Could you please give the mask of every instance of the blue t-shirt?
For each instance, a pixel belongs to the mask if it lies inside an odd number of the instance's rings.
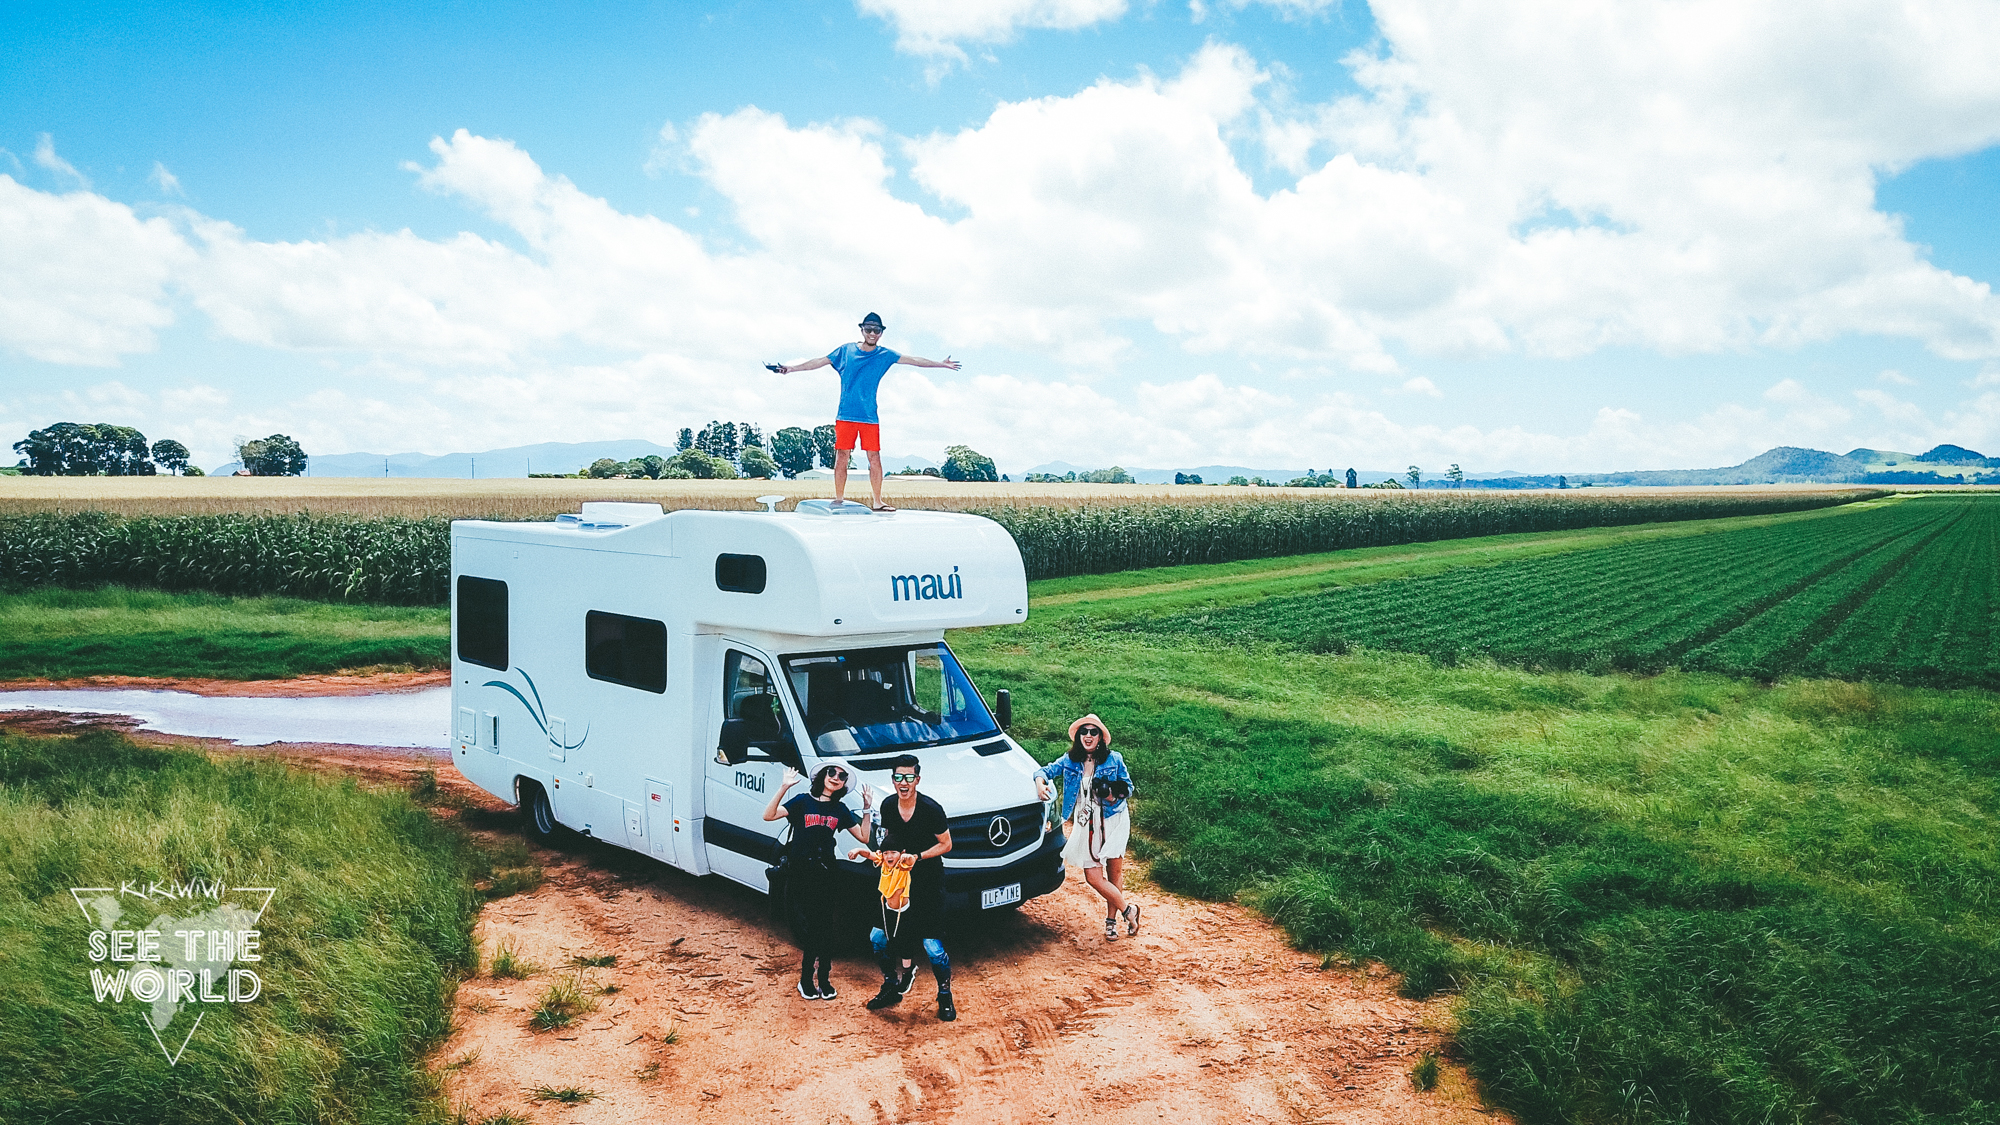
[[[899,353],[879,345],[871,351],[863,351],[859,344],[850,342],[828,354],[827,359],[841,375],[841,392],[836,420],[874,424],[879,423],[876,400],[877,387],[888,369],[900,359]]]

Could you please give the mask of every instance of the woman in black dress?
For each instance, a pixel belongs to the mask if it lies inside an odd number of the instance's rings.
[[[869,840],[872,797],[863,789],[863,810],[859,818],[843,803],[849,777],[843,766],[827,764],[814,773],[809,792],[784,802],[784,795],[802,776],[788,767],[780,787],[763,813],[766,822],[788,817],[792,825],[788,863],[790,892],[802,921],[803,957],[798,990],[803,999],[834,999],[837,993],[830,978],[837,912],[838,871],[834,865],[835,832],[847,830],[864,843]]]

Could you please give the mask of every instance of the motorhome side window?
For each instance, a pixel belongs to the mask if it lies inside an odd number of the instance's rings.
[[[592,678],[656,693],[664,693],[667,677],[667,640],[664,622],[600,611],[586,613],[586,671]]]
[[[762,660],[741,651],[730,650],[724,660],[724,720],[742,720],[748,744],[761,758],[799,765],[800,761],[770,671]]]
[[[458,655],[461,660],[502,671],[509,668],[508,628],[508,587],[504,581],[461,575],[457,580],[455,616]]]
[[[718,554],[715,566],[715,579],[717,587],[724,591],[759,594],[766,588],[767,570],[765,559],[761,555],[733,554]]]

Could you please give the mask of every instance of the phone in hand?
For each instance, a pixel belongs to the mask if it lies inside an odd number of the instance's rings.
[[[778,364],[764,364],[766,369],[774,373],[783,373],[783,366]]]

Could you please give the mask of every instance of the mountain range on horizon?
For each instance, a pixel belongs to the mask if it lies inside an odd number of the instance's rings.
[[[1702,485],[1791,483],[1917,484],[1928,483],[2000,483],[2000,459],[1958,445],[1942,444],[1920,454],[1860,447],[1843,454],[1797,447],[1778,446],[1735,466],[1701,469],[1531,474],[1518,472],[1466,473],[1466,487],[1527,488],[1634,485]],[[602,457],[622,461],[650,455],[671,456],[677,451],[642,439],[573,443],[552,442],[482,451],[432,455],[412,452],[388,455],[365,452],[312,456],[308,475],[329,477],[486,478],[525,477],[531,473],[576,473]],[[1169,484],[1177,473],[1198,475],[1207,483],[1223,483],[1235,475],[1279,484],[1308,473],[1306,468],[1206,465],[1181,468],[1126,468],[1138,484]],[[1055,461],[1008,472],[1016,480],[1027,473],[1080,473],[1102,467]],[[884,460],[888,469],[938,467],[939,461],[912,455],[889,454]],[[1381,470],[1356,470],[1360,484],[1374,483],[1403,475]],[[1427,472],[1423,487],[1444,487],[1446,482]],[[238,467],[232,462],[212,471],[224,475]]]

